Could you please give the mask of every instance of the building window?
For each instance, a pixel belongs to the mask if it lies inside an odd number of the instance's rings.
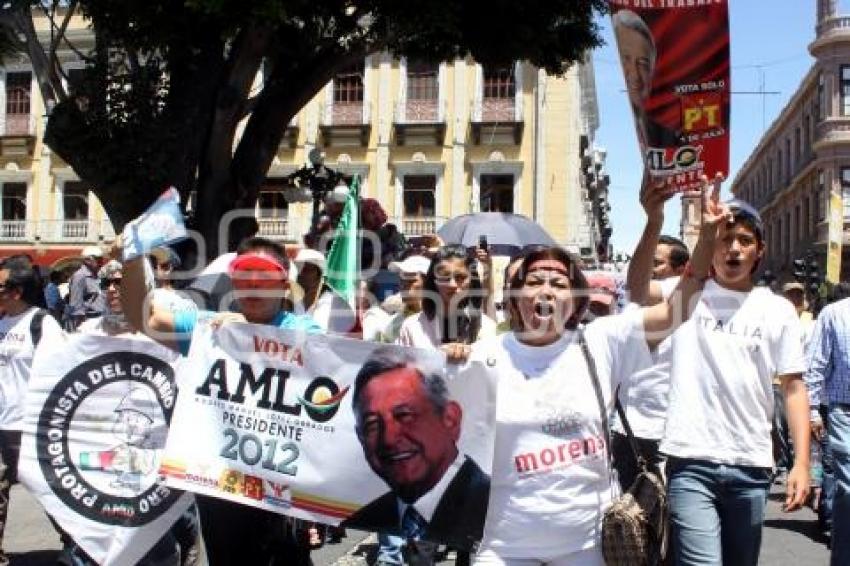
[[[785,143],[785,176],[782,184],[787,184],[790,180],[792,172],[791,149],[791,142],[790,138],[786,138]]]
[[[785,253],[790,253],[792,250],[792,241],[791,232],[792,228],[791,223],[791,215],[790,211],[786,212],[784,225],[785,229],[784,236],[785,239],[784,243],[784,247]]]
[[[4,183],[2,186],[2,202],[0,202],[0,206],[2,206],[2,220],[7,221],[22,221],[26,219],[26,199],[27,185],[24,183]]]
[[[27,72],[14,72],[6,74],[6,114],[24,114],[28,116],[30,112],[31,73]]]
[[[826,208],[825,179],[824,172],[820,170],[818,171],[817,184],[815,195],[816,201],[815,205],[816,222],[822,222],[826,218]]]
[[[439,89],[438,70],[436,66],[424,63],[413,62],[408,64],[407,69],[407,100],[437,100],[439,96]]]
[[[795,243],[799,242],[802,238],[803,234],[802,229],[803,227],[801,223],[801,205],[797,204],[795,207],[794,214],[795,221],[793,225],[794,229],[794,241]]]
[[[781,185],[783,181],[782,177],[783,157],[781,149],[777,151],[776,173],[776,185]],[[772,189],[776,189],[777,187],[773,185]]]
[[[807,159],[811,153],[811,120],[808,114],[804,117],[803,124],[803,149],[804,155]]]
[[[513,213],[514,189],[514,175],[481,175],[480,180],[480,211],[485,212],[500,212]]]
[[[512,68],[503,68],[489,69],[485,68],[483,74],[484,83],[483,86],[483,97],[494,99],[512,99],[515,95],[515,80],[514,73]]]
[[[31,72],[14,72],[6,74],[6,135],[25,135],[29,133],[31,89]]]
[[[850,116],[850,65],[842,65],[840,69],[841,75],[841,116]]]
[[[275,219],[288,217],[288,208],[289,204],[284,197],[284,191],[285,181],[278,179],[268,179],[259,190],[257,203],[258,209],[258,217],[261,219]]]
[[[432,175],[405,175],[403,179],[403,208],[405,217],[434,217],[436,210],[435,198],[436,194],[436,176]]]
[[[824,117],[826,103],[825,94],[825,79],[823,73],[819,73],[818,77],[817,94],[815,100],[815,115],[818,122],[822,121]]]
[[[802,228],[803,232],[803,238],[807,238],[811,236],[810,197],[805,197],[802,202],[802,218],[803,224]]]
[[[797,127],[795,130],[794,145],[794,152],[795,170],[799,169],[801,161],[801,147],[802,143],[801,136],[801,128]]]
[[[783,251],[781,246],[782,240],[781,236],[782,232],[782,222],[781,218],[776,220],[774,234],[774,246],[782,255]]]
[[[335,103],[362,103],[364,99],[363,64],[356,64],[338,73],[333,80],[333,99]]]
[[[62,192],[63,216],[63,220],[70,221],[87,221],[89,217],[89,189],[83,182],[66,182]]]
[[[767,183],[765,189],[767,195],[772,191],[773,183],[773,175],[774,169],[773,160],[771,157],[768,161],[767,178]]]
[[[850,167],[842,167],[840,171],[841,177],[841,191],[843,203],[844,217],[850,217]]]

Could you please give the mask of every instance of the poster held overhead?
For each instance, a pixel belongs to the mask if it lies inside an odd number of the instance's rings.
[[[670,186],[683,191],[698,190],[701,174],[711,178],[718,172],[728,174],[729,165],[730,71],[728,9],[726,0],[699,2],[635,2],[628,0],[609,0],[613,26],[640,148],[646,168],[653,177],[662,178]]]

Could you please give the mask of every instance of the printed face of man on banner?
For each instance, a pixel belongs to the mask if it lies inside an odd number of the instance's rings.
[[[643,105],[650,95],[652,79],[656,58],[656,49],[653,42],[650,31],[646,25],[637,15],[630,11],[624,10],[616,15],[614,20],[615,32],[625,79],[626,86],[630,102],[635,112],[643,112]]]
[[[363,368],[357,377],[354,401],[358,435],[369,465],[403,501],[410,503],[416,500],[435,486],[458,455],[457,443],[460,433],[462,410],[459,404],[448,399],[446,387],[441,375],[427,375],[421,370],[410,365],[397,354],[387,350],[382,355],[374,356]]]
[[[363,365],[356,376],[352,401],[357,435],[370,468],[390,487],[390,491],[361,507],[343,521],[341,525],[387,532],[399,532],[409,537],[445,542],[462,549],[471,549],[482,537],[490,490],[490,478],[470,456],[459,451],[458,444],[462,430],[463,413],[460,403],[450,399],[442,371],[443,359],[423,363],[415,351],[394,346],[377,348]]]

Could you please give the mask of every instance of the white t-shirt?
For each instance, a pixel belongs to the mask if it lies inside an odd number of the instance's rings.
[[[151,302],[154,307],[172,312],[183,310],[199,310],[196,303],[176,290],[161,288],[157,288],[152,291],[152,295]]]
[[[805,370],[800,324],[793,307],[788,301],[764,288],[756,288],[748,292],[730,291],[709,280],[690,319],[672,335],[671,380],[667,423],[660,450],[669,455],[732,465],[769,467],[773,465],[771,434],[773,407],[772,379],[777,375],[800,373]]]
[[[322,329],[329,333],[345,334],[352,330],[356,322],[356,317],[354,312],[345,299],[333,290],[324,290],[309,309],[307,310],[307,314],[311,316]]]
[[[658,440],[663,437],[667,411],[670,376],[671,346],[671,338],[667,337],[651,353],[652,364],[635,372],[630,378],[627,394],[620,393],[620,397],[633,433],[637,438]],[[659,281],[663,299],[667,300],[678,284],[680,278],[676,276]],[[613,428],[624,435],[624,428],[617,417]],[[633,302],[628,308],[636,308]]]
[[[551,345],[540,347],[525,346],[510,331],[474,345],[471,357],[497,373],[498,384],[496,438],[489,505],[482,549],[488,549],[505,558],[533,558],[538,559],[575,552],[599,545],[602,514],[617,493],[616,481],[611,480],[604,431],[595,390],[575,333],[569,333]],[[613,392],[632,372],[636,365],[648,363],[648,349],[643,337],[642,312],[638,310],[621,315],[599,318],[583,330],[597,370],[604,401],[609,413],[613,405]]]
[[[31,330],[32,319],[38,309],[33,307],[16,316],[0,316],[0,430],[21,430],[25,397],[27,393],[34,352]],[[47,314],[42,321],[41,343],[61,337],[63,332],[55,319]]]
[[[438,328],[439,322],[438,318],[429,319],[424,311],[407,317],[402,323],[396,343],[405,346],[429,349],[435,348],[441,345],[439,335],[442,330]],[[485,314],[482,314],[480,327],[477,338],[479,340],[495,336],[497,323]]]

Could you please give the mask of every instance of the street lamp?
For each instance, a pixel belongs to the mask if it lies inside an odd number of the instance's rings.
[[[347,179],[345,175],[329,168],[324,165],[324,154],[317,147],[309,151],[308,158],[309,164],[297,170],[288,176],[289,183],[296,188],[308,192],[313,204],[310,230],[312,233],[316,229],[319,220],[321,203],[325,201],[328,195],[332,195],[333,200],[337,202],[344,202],[348,192]]]

